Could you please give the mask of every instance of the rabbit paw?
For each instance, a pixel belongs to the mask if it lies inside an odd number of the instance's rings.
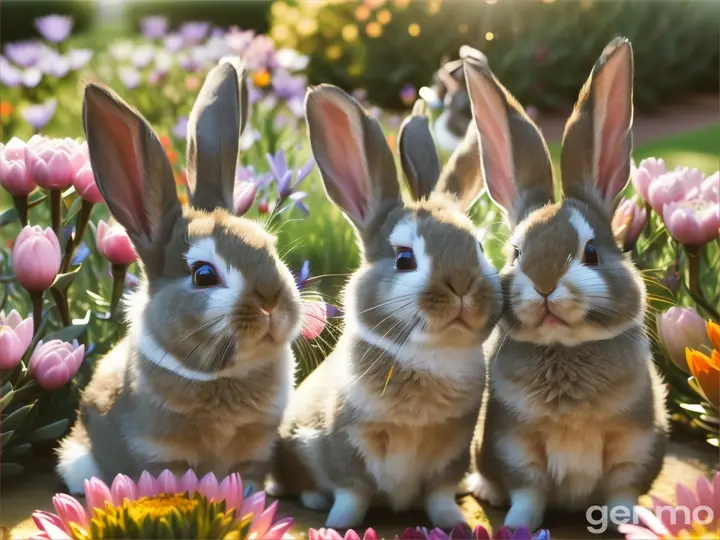
[[[303,506],[306,508],[314,510],[327,510],[331,508],[332,502],[330,497],[323,493],[315,491],[303,491],[300,495],[300,499]]]
[[[355,527],[362,523],[366,515],[370,505],[370,498],[364,494],[354,491],[345,489],[337,489],[334,494],[334,502],[326,521],[325,528],[342,529],[347,529]]]
[[[545,510],[545,500],[538,494],[531,491],[519,491],[511,493],[511,507],[504,521],[504,526],[514,530],[522,527],[526,527],[532,531],[536,530],[541,526]]]
[[[476,472],[467,477],[466,485],[476,499],[487,502],[492,506],[502,506],[507,503],[507,499],[501,491],[495,485],[484,478],[481,474]]]
[[[451,529],[460,524],[467,522],[456,502],[455,498],[454,489],[441,490],[431,493],[426,500],[426,512],[433,525],[442,529]]]

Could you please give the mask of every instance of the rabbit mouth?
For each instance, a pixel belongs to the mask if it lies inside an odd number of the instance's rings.
[[[545,314],[541,317],[537,326],[538,328],[543,327],[550,328],[560,326],[569,327],[570,325],[563,319],[549,310],[547,310]]]

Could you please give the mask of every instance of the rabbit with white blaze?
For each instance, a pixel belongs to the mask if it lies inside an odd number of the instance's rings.
[[[183,208],[178,199],[171,167],[160,141],[145,119],[106,87],[91,83],[84,90],[83,119],[93,171],[113,217],[126,228],[142,263],[143,281],[129,302],[129,333],[99,363],[82,396],[78,419],[69,436],[60,443],[58,472],[72,493],[83,492],[83,482],[94,475],[108,482],[121,473],[137,478],[144,469],[156,475],[165,468],[181,474],[188,469],[222,476],[238,471],[247,482],[261,488],[267,472],[280,421],[294,383],[295,363],[290,342],[298,335],[301,305],[291,272],[279,259],[274,238],[257,223],[232,215],[232,195],[241,132],[246,122],[248,102],[244,74],[225,61],[210,70],[190,115],[188,130],[188,175],[191,207]]]
[[[511,503],[505,526],[538,528],[548,507],[583,511],[593,504],[622,509],[628,515],[640,496],[648,491],[661,470],[666,446],[667,420],[664,386],[655,368],[644,323],[646,293],[641,275],[615,242],[610,223],[618,196],[629,182],[632,120],[633,57],[630,42],[618,37],[604,49],[582,91],[564,132],[561,159],[563,198],[554,203],[554,177],[548,150],[538,129],[484,63],[466,57],[465,69],[487,187],[492,199],[505,210],[512,230],[505,267],[500,271],[504,300],[503,316],[488,344],[489,373],[488,404],[478,426],[473,455],[475,472],[470,481],[475,495],[494,503]]]
[[[299,386],[292,398],[281,426],[281,439],[273,467],[274,495],[299,496],[307,507],[330,510],[325,526],[336,528],[354,527],[363,521],[371,505],[387,505],[396,511],[422,505],[433,524],[448,528],[465,521],[455,499],[456,488],[470,463],[470,445],[484,389],[485,369],[482,346],[501,311],[501,293],[498,275],[485,258],[475,228],[466,213],[483,190],[477,163],[477,136],[473,133],[442,172],[425,114],[420,105],[402,127],[399,139],[401,159],[413,201],[403,202],[392,153],[379,124],[355,100],[335,86],[321,85],[310,89],[306,96],[306,115],[312,149],[329,199],[341,209],[357,232],[363,263],[350,279],[345,292],[346,327],[334,352]]]

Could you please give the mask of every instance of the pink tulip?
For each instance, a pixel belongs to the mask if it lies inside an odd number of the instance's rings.
[[[18,364],[30,345],[33,335],[33,318],[29,317],[23,320],[17,311],[13,309],[6,318],[4,312],[0,312],[0,370],[8,370],[13,368]]]
[[[75,174],[72,182],[75,189],[79,196],[84,200],[91,203],[96,204],[103,202],[103,198],[95,181],[94,174],[88,162],[82,166]]]
[[[316,339],[322,333],[327,321],[327,312],[325,303],[321,301],[317,301],[303,300],[303,322],[302,335],[308,339]]]
[[[8,191],[11,195],[18,196],[25,196],[32,192],[37,186],[29,173],[25,158],[25,153],[26,143],[14,136],[4,147],[0,148],[0,185]]]
[[[707,200],[716,204],[720,204],[720,171],[718,171],[704,180],[700,186],[689,193],[687,197],[688,200],[699,199]]]
[[[16,239],[12,253],[13,269],[16,278],[23,287],[30,291],[41,291],[49,288],[53,283],[59,271],[61,262],[61,253],[58,239],[50,227],[44,230],[39,226],[32,226],[28,225],[23,228]]]
[[[612,230],[619,244],[624,245],[634,245],[645,226],[647,222],[647,213],[644,207],[640,208],[637,204],[637,195],[630,199],[622,199],[615,212],[612,221]]]
[[[74,183],[76,176],[83,167],[89,163],[89,157],[86,143],[81,144],[70,138],[60,139],[51,139],[37,136],[30,139],[25,147],[25,160],[28,171],[36,183],[45,189],[65,189]]]
[[[100,219],[97,228],[96,241],[99,253],[111,263],[121,265],[128,265],[132,263],[136,260],[136,255],[130,239],[125,229],[120,226],[110,226]]]
[[[651,183],[648,192],[648,201],[652,207],[658,214],[662,214],[664,205],[684,200],[688,194],[701,185],[704,179],[702,172],[697,169],[679,168],[674,171],[669,172],[658,177]]]
[[[668,354],[676,365],[687,372],[688,368],[685,352],[685,348],[700,349],[704,346],[711,347],[707,336],[706,321],[692,308],[685,308],[674,306],[657,317],[658,333],[661,341]]]
[[[253,182],[243,181],[236,183],[233,194],[234,206],[234,211],[236,215],[241,216],[245,214],[251,207],[255,199],[257,191],[257,185]]]
[[[697,199],[665,204],[662,211],[663,220],[667,230],[674,239],[684,245],[703,245],[717,238],[720,234],[720,203]]]
[[[633,167],[631,173],[631,179],[636,192],[646,201],[649,201],[648,193],[650,185],[655,179],[668,172],[666,166],[662,159],[650,158],[641,161],[637,167]]]
[[[41,387],[47,390],[51,390],[61,387],[71,380],[76,373],[84,357],[84,345],[77,346],[77,342],[72,344],[55,339],[45,343],[39,342],[30,359],[30,372]]]

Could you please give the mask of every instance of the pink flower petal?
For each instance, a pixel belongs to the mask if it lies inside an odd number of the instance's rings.
[[[219,487],[220,495],[226,502],[226,509],[238,509],[242,502],[244,497],[243,484],[240,474],[233,473],[224,478]],[[236,515],[236,519],[240,519],[240,516]]]
[[[88,507],[91,511],[97,508],[104,509],[106,501],[112,504],[112,495],[110,490],[104,482],[97,478],[94,477],[89,480],[85,480],[84,487]]]
[[[57,494],[52,499],[53,505],[61,521],[65,524],[76,523],[84,527],[88,527],[88,518],[84,507],[74,498],[66,494]]]
[[[291,518],[285,518],[277,521],[266,533],[263,540],[281,540],[293,524],[294,520]]]
[[[618,526],[618,530],[620,533],[625,535],[625,540],[660,540],[660,537],[651,531],[649,529],[628,523],[623,523]]]
[[[181,479],[182,488],[186,491],[191,495],[197,491],[199,481],[196,475],[193,470],[189,469],[183,476]]]
[[[254,515],[251,527],[248,533],[252,538],[253,534],[259,538],[264,538],[273,521],[274,518],[277,511],[278,504],[277,500],[264,511],[258,515]]]
[[[154,477],[147,471],[143,471],[138,481],[137,486],[137,494],[138,498],[149,497],[158,494],[157,483]]]
[[[672,534],[665,525],[657,518],[653,512],[646,508],[641,506],[635,506],[634,509],[636,515],[652,532],[660,536],[669,536]]]
[[[372,528],[368,528],[365,532],[363,538],[363,540],[380,540],[380,538],[376,531]]]
[[[259,491],[252,494],[246,499],[243,502],[240,509],[239,514],[242,517],[253,514],[253,520],[262,512],[265,506],[265,494],[263,491]]]
[[[174,476],[172,472],[166,469],[160,473],[157,479],[157,488],[160,493],[174,494],[180,491],[176,477]]]
[[[219,485],[215,476],[212,472],[205,475],[201,480],[198,487],[198,491],[203,495],[209,499],[214,500],[218,500],[220,495],[219,490]]]
[[[112,498],[113,496],[113,502],[115,506],[122,506],[125,499],[132,501],[137,499],[137,491],[136,486],[132,479],[125,475],[119,473],[113,481],[111,488]]]
[[[322,333],[327,321],[327,312],[325,302],[303,300],[303,326],[302,333],[305,338],[310,339],[316,339]]]
[[[344,540],[361,540],[361,538],[358,533],[355,530],[351,529],[346,531],[344,538]]]
[[[53,540],[72,540],[72,539],[67,532],[65,526],[58,516],[44,511],[37,511],[32,514],[32,518],[37,528],[46,534]]]
[[[696,482],[696,494],[699,506],[706,506],[712,509],[714,505],[714,497],[712,485],[706,477],[701,475],[698,478]]]
[[[678,506],[683,506],[689,509],[691,513],[698,505],[698,501],[697,498],[693,492],[686,486],[684,484],[678,483],[676,487],[676,498]]]

